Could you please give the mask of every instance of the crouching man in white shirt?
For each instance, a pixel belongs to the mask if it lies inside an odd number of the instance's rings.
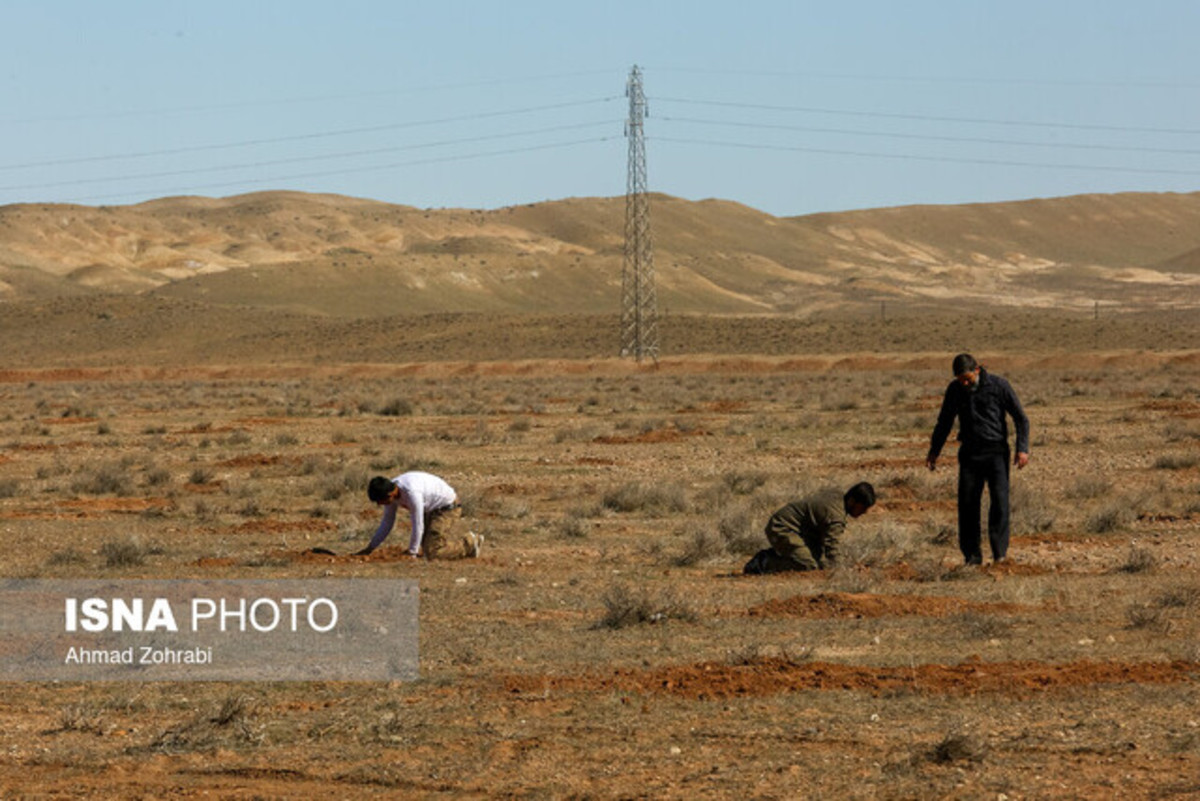
[[[371,501],[384,506],[383,518],[368,545],[356,555],[370,554],[388,537],[395,524],[398,509],[402,507],[409,511],[411,532],[408,553],[409,558],[450,559],[478,557],[484,536],[469,531],[462,533],[461,509],[455,490],[443,479],[426,472],[410,471],[391,479],[381,476],[372,477],[368,485],[368,495]]]

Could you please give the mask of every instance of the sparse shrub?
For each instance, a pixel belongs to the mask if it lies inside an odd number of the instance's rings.
[[[693,608],[669,592],[653,597],[643,588],[632,589],[623,583],[609,588],[603,599],[605,614],[593,628],[618,629],[645,623],[658,623],[673,619],[693,622],[699,617]]]
[[[839,564],[867,567],[873,567],[908,560],[914,553],[913,537],[911,531],[892,520],[884,519],[874,522],[873,531],[845,534],[841,539],[841,551]]]
[[[121,541],[110,541],[105,543],[100,547],[99,552],[104,559],[107,567],[114,568],[133,567],[143,565],[145,561],[146,549],[133,539]]]
[[[672,562],[677,566],[689,566],[717,560],[725,557],[727,553],[723,539],[718,532],[714,532],[706,528],[700,527],[692,531],[683,551]]]
[[[1013,533],[1018,535],[1045,532],[1052,528],[1057,518],[1057,513],[1053,505],[1043,493],[1031,487],[1024,481],[1013,485],[1011,493],[1011,528]]]
[[[512,433],[525,433],[531,430],[532,426],[532,423],[529,418],[523,417],[513,418],[508,427],[508,431]]]
[[[104,721],[103,710],[94,704],[87,703],[69,705],[60,710],[59,721],[57,731],[64,732],[80,732],[101,735],[106,734],[114,727]]]
[[[497,513],[500,518],[508,520],[521,519],[528,517],[532,510],[528,501],[521,499],[506,497],[501,500],[500,507]]]
[[[746,495],[751,494],[766,483],[768,476],[764,471],[729,471],[722,476],[722,481],[725,487],[732,493],[736,495]]]
[[[0,480],[0,498],[10,498],[16,495],[20,485],[17,479],[6,479]]]
[[[685,489],[679,484],[670,484],[662,486],[650,485],[635,481],[623,485],[605,494],[602,502],[604,507],[619,512],[642,512],[654,516],[670,513],[679,513],[687,510],[688,504]]]
[[[203,485],[208,483],[212,479],[213,475],[211,471],[203,467],[198,467],[193,469],[189,476],[189,483],[197,485]]]
[[[727,665],[736,666],[751,666],[761,664],[765,662],[781,662],[788,665],[795,666],[802,665],[812,660],[813,651],[809,646],[801,646],[795,649],[788,649],[778,645],[762,645],[748,644],[740,648],[730,651],[726,658]]]
[[[328,501],[338,500],[347,492],[356,493],[365,491],[369,478],[365,472],[359,469],[348,468],[342,470],[340,474],[326,475],[320,483],[320,490],[322,499]]]
[[[1157,457],[1153,465],[1154,469],[1179,470],[1190,469],[1200,463],[1200,455],[1190,454],[1164,454]]]
[[[1108,494],[1112,488],[1112,483],[1106,479],[1096,476],[1079,476],[1068,490],[1064,494],[1068,499],[1081,500],[1100,498]]]
[[[1127,609],[1128,627],[1132,629],[1145,629],[1165,633],[1171,628],[1171,622],[1162,608],[1153,606],[1135,605]]]
[[[1188,585],[1165,590],[1155,599],[1154,604],[1161,608],[1173,608],[1192,609],[1200,605],[1200,586],[1194,585]]]
[[[409,725],[409,716],[392,712],[387,712],[378,720],[372,723],[365,734],[364,739],[371,743],[389,745],[395,745],[409,742],[414,737]]]
[[[576,442],[582,442],[591,441],[600,436],[600,430],[597,426],[586,425],[582,426],[574,426],[560,429],[555,432],[554,439],[555,443]]]
[[[197,714],[188,721],[167,729],[154,738],[148,746],[150,750],[165,753],[178,753],[188,751],[214,751],[222,747],[257,745],[263,741],[263,726],[257,722],[258,702],[251,698],[239,695],[232,695],[225,698],[214,712]]]
[[[1152,552],[1145,548],[1131,547],[1124,563],[1116,568],[1116,572],[1131,573],[1140,573],[1154,570],[1158,564],[1158,559]]]
[[[992,639],[1000,636],[1008,631],[1010,625],[1008,621],[994,615],[967,612],[957,617],[957,625],[965,637],[972,639]]]
[[[1190,439],[1200,439],[1200,429],[1188,426],[1176,420],[1171,420],[1164,429],[1163,434],[1164,439],[1168,442],[1175,442],[1184,441]]]
[[[393,417],[400,416],[410,416],[414,414],[414,407],[407,399],[399,398],[391,401],[383,406],[378,410],[378,414],[382,416],[389,416]]]
[[[1094,534],[1102,534],[1109,533],[1123,529],[1132,523],[1136,516],[1134,511],[1128,501],[1118,501],[1088,516],[1084,523],[1085,530]]]
[[[728,553],[738,555],[751,555],[767,545],[763,529],[763,521],[756,518],[748,507],[747,509],[733,511],[722,516],[717,527],[724,548]]]
[[[948,735],[928,752],[927,759],[932,762],[939,764],[946,764],[963,761],[976,762],[982,761],[986,753],[986,747],[980,740],[965,735],[952,733]]]
[[[223,443],[227,446],[237,446],[246,445],[252,442],[252,437],[247,431],[239,429],[230,433],[225,439]]]
[[[921,536],[931,544],[939,546],[953,545],[957,543],[957,528],[953,525],[937,518],[930,517],[925,519],[921,525]]]
[[[941,559],[933,558],[920,558],[908,564],[911,571],[911,577],[913,581],[923,583],[932,583],[946,580],[952,568],[944,564]]]
[[[313,475],[314,473],[323,472],[327,467],[323,459],[315,457],[308,457],[302,462],[298,471],[300,475]]]
[[[823,411],[851,411],[859,408],[859,398],[853,394],[854,390],[847,389],[837,392],[831,392],[823,393],[821,398],[820,409]]]
[[[560,526],[560,533],[565,537],[571,539],[581,539],[587,536],[588,532],[588,525],[586,519],[582,516],[576,513],[566,515]]]
[[[155,467],[147,470],[145,477],[146,483],[151,486],[160,486],[170,482],[171,474],[167,470]]]
[[[72,546],[52,553],[47,561],[48,565],[61,565],[80,564],[86,561],[85,556]]]
[[[99,495],[106,494],[112,494],[120,496],[126,496],[132,494],[132,483],[126,469],[120,465],[110,464],[100,466],[76,478],[72,483],[72,489],[77,492]]]

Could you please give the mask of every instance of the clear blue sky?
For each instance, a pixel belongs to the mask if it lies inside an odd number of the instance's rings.
[[[650,112],[646,127],[649,189],[690,199],[723,198],[781,216],[882,206],[979,202],[1126,190],[1191,192],[1200,189],[1200,4],[1186,0],[1103,2],[1099,0],[744,2],[555,2],[156,0],[3,0],[0,4],[0,202],[71,202],[118,205],[176,194],[223,196],[270,189],[330,192],[422,207],[489,208],[570,197],[623,195],[626,181],[625,84],[633,64],[642,67]]]

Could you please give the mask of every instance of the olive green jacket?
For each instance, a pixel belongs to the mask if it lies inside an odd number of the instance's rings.
[[[777,538],[794,541],[798,536],[819,566],[836,563],[839,555],[839,542],[844,531],[848,516],[845,506],[844,493],[836,489],[828,489],[809,497],[786,505],[772,515],[766,526],[768,539],[774,544]]]

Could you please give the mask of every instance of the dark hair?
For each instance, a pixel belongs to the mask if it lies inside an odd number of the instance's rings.
[[[390,479],[382,476],[375,476],[370,481],[368,485],[368,497],[373,502],[378,503],[385,502],[396,486]]]
[[[954,358],[952,366],[953,374],[957,376],[974,371],[979,366],[976,360],[972,355],[965,353],[961,353]]]
[[[876,500],[875,491],[872,485],[867,482],[860,482],[850,488],[845,494],[844,499],[848,502],[852,501],[857,503],[865,508],[869,508],[875,504]]]

